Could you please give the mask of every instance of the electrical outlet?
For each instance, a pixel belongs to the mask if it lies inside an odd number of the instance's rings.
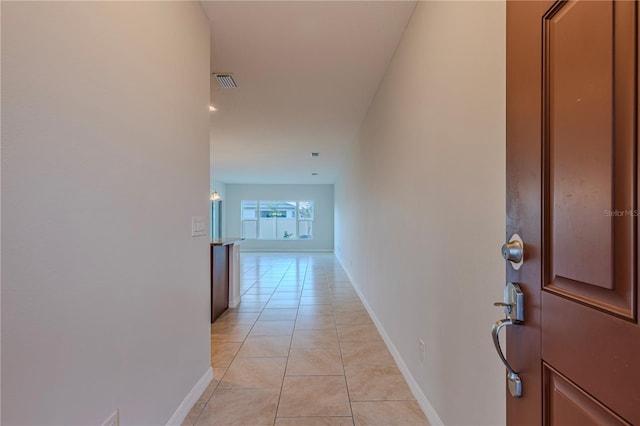
[[[426,350],[424,341],[422,339],[418,339],[419,361],[420,360],[421,363],[425,363],[426,359]]]
[[[119,411],[118,409],[110,415],[107,420],[105,420],[102,424],[102,426],[119,426]]]

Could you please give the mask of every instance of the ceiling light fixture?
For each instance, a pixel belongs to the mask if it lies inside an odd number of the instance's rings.
[[[217,108],[215,106],[211,105],[209,107],[209,111],[212,112],[218,111],[217,110]]]
[[[214,189],[214,190],[211,194],[210,200],[215,202],[216,201],[221,201],[222,199],[218,192]]]

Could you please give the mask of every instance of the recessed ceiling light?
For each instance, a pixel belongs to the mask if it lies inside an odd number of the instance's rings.
[[[209,108],[210,112],[214,112],[218,110],[217,109],[215,106],[211,105],[210,106]]]
[[[317,152],[312,152],[311,155],[311,157],[319,157],[319,153]]]
[[[314,172],[310,174],[312,174],[312,176],[316,176],[319,174],[315,172]]]

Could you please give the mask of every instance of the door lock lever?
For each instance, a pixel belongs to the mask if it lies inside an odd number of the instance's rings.
[[[514,304],[516,303],[508,303],[500,302],[496,302],[492,305],[499,307],[504,307],[505,309],[505,313],[508,314],[506,315],[511,314],[513,307],[517,306]]]
[[[511,320],[515,324],[521,324],[524,320],[524,295],[518,283],[513,283],[509,282],[504,288],[503,302],[495,302],[493,306],[503,307],[507,319]]]

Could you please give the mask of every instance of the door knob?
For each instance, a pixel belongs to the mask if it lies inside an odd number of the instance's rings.
[[[509,262],[514,269],[518,270],[523,263],[524,257],[524,245],[522,240],[518,234],[513,234],[507,243],[502,246],[501,250],[503,258]]]

